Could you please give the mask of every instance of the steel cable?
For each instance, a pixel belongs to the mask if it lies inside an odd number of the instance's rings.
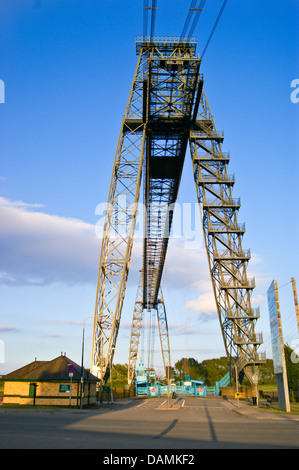
[[[203,58],[211,40],[214,33],[221,17],[228,0],[224,0],[224,1],[221,8],[216,20],[209,37],[207,42],[204,48],[203,52],[201,56],[201,58]]]
[[[147,38],[148,28],[148,13],[150,9],[151,11],[150,24],[150,37],[153,38],[154,36],[155,26],[156,16],[157,4],[157,0],[151,0],[151,3],[149,3],[149,0],[144,0],[143,3],[143,36]]]
[[[197,0],[191,0],[190,8],[189,9],[185,22],[181,35],[181,38],[186,37],[184,36],[191,37],[193,33],[197,24],[199,18],[201,14],[206,1],[207,0],[201,0],[198,8],[196,8]],[[193,21],[189,31],[186,35],[189,26],[192,19],[193,16]]]

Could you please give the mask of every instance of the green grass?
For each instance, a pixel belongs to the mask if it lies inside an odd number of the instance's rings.
[[[266,391],[273,392],[277,392],[277,385],[275,384],[270,384],[260,385],[259,383],[258,387],[260,391],[261,390],[264,392],[268,392]]]
[[[279,406],[277,402],[272,402],[270,406],[269,407],[265,407],[262,405],[259,406],[270,412],[273,412],[279,414],[284,414],[288,415],[289,413],[281,410],[280,411]],[[292,414],[299,415],[299,403],[291,403],[290,405],[291,409],[290,413],[291,413]]]

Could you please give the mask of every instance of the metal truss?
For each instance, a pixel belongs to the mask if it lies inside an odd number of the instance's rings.
[[[133,380],[144,310],[156,310],[158,321],[164,366],[170,365],[170,352],[168,328],[164,301],[160,287],[173,217],[173,208],[176,201],[188,142],[191,150],[196,189],[201,212],[211,276],[225,348],[228,356],[233,361],[239,377],[244,371],[252,383],[256,382],[258,367],[262,359],[257,350],[262,341],[262,335],[255,333],[255,323],[259,315],[259,309],[252,309],[250,299],[255,284],[253,279],[248,279],[246,271],[251,251],[242,249],[242,240],[246,227],[236,221],[241,199],[233,198],[232,191],[235,178],[227,173],[229,155],[222,152],[223,135],[217,132],[203,89],[203,77],[199,72],[201,60],[195,56],[196,42],[193,38],[164,38],[137,37],[136,48],[139,58],[123,122],[114,164],[101,252],[95,313],[92,359],[92,370],[105,382],[115,349],[130,260],[137,207],[140,190],[142,165],[144,168],[144,202],[145,208],[144,229],[143,264],[134,309],[130,345],[128,382]]]
[[[140,189],[145,141],[145,127],[142,114],[143,104],[143,77],[146,72],[147,62],[144,57],[140,56],[137,65],[131,90],[122,124],[114,162],[102,239],[98,278],[94,320],[91,362],[91,372],[105,382],[110,369],[115,349],[130,262]]]
[[[190,146],[193,164],[194,176],[198,199],[200,204],[207,252],[212,283],[225,346],[228,357],[234,360],[238,377],[245,373],[252,383],[257,383],[259,364],[265,359],[264,355],[257,352],[258,346],[263,343],[262,333],[255,333],[255,323],[261,314],[259,308],[253,309],[251,305],[251,295],[255,285],[255,279],[247,278],[247,265],[250,258],[250,250],[242,249],[242,241],[245,231],[245,224],[238,224],[237,216],[240,206],[240,198],[234,198],[232,192],[235,180],[234,175],[229,175],[227,169],[230,158],[229,154],[223,153],[221,147],[224,137],[223,133],[217,132],[204,91],[202,91],[199,109],[197,118],[190,132]]]
[[[134,379],[135,370],[139,347],[142,326],[144,326],[144,316],[143,287],[144,278],[142,270],[141,272],[134,308],[131,331],[129,352],[128,371],[128,383],[130,386]],[[169,336],[166,310],[161,287],[160,289],[158,299],[154,313],[156,314],[158,326],[164,369],[166,372],[166,367],[171,366],[171,357]],[[149,363],[150,365],[150,353],[154,351],[148,351]],[[151,331],[148,331],[149,340],[150,342],[150,337]],[[153,321],[155,321],[155,317],[153,315]],[[149,316],[151,313],[150,308],[149,310]]]
[[[143,310],[144,312],[143,303],[143,274],[141,273],[139,282],[137,292],[134,308],[133,315],[131,330],[130,343],[129,351],[128,372],[128,383],[130,386],[134,378],[136,363],[138,352],[140,339],[140,335],[143,322]]]
[[[171,358],[170,343],[169,338],[168,325],[164,300],[161,287],[160,290],[157,306],[157,314],[159,333],[163,362],[164,370],[167,371],[167,367],[171,367]]]
[[[148,65],[146,108],[146,119],[147,127],[146,134],[145,185],[144,198],[146,211],[145,228],[143,269],[144,277],[144,308],[155,308],[158,296],[168,243],[173,214],[172,207],[176,200],[188,141],[188,125],[190,121],[199,73],[200,61],[192,56],[194,44],[181,41],[176,42],[160,41],[153,42],[146,41],[137,42],[137,51],[140,47],[140,55],[148,54]]]

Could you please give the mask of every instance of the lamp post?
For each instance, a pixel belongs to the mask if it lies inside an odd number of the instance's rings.
[[[238,384],[239,386],[238,377],[238,370],[236,365],[235,366],[236,385],[236,389],[237,401],[237,405],[239,408],[239,389]]]
[[[84,318],[83,325],[82,344],[81,366],[81,379],[80,398],[80,409],[82,410],[83,401],[83,397],[84,379],[84,338],[85,326],[85,322],[87,319],[94,318],[91,316]]]
[[[113,398],[112,381],[112,356],[113,352],[115,349],[115,347],[113,347],[111,348],[110,359],[110,388],[111,402],[113,405]]]

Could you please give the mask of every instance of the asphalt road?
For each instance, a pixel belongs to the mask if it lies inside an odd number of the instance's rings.
[[[238,408],[220,397],[208,399],[191,397],[183,397],[175,402],[169,399],[169,404],[173,405],[170,410],[166,398],[158,398],[118,402],[110,406],[104,405],[96,410],[24,410],[0,409],[0,449],[106,449],[110,452],[101,452],[98,463],[112,455],[122,455],[119,453],[111,454],[115,448],[121,450],[125,456],[132,449],[170,449],[169,455],[176,455],[182,453],[192,455],[192,450],[201,449],[282,449],[299,448],[299,420],[278,416],[266,412],[246,413],[241,414]],[[143,452],[144,458],[147,459],[148,452]]]

